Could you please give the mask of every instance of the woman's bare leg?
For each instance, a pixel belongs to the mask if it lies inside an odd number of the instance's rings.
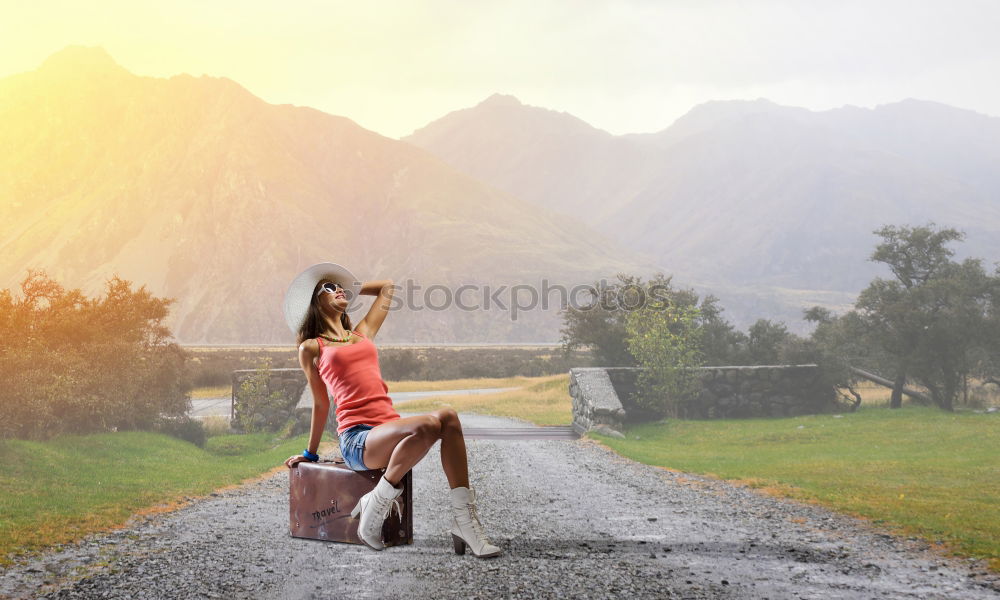
[[[420,415],[400,419],[379,425],[371,429],[367,435],[363,452],[362,460],[369,469],[387,468],[384,477],[392,486],[397,486],[404,475],[423,458],[440,436],[441,421],[435,415]]]
[[[432,413],[441,421],[441,457],[442,465],[451,488],[462,486],[469,487],[467,452],[461,425],[458,415],[454,410],[449,408],[436,411]]]
[[[451,487],[468,486],[467,454],[460,422],[456,412],[451,408],[437,410],[429,414],[404,418],[379,425],[369,430],[366,440],[362,460],[369,469],[386,468],[385,479],[395,487],[405,474],[422,459],[437,440],[442,439],[441,455],[443,468]]]

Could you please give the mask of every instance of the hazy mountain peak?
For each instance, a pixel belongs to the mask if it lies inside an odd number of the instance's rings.
[[[512,95],[497,93],[496,92],[478,104],[480,106],[501,106],[520,107],[524,105],[519,99]]]
[[[884,107],[895,106],[922,107],[931,107],[946,108],[952,110],[963,110],[941,102],[920,99],[909,97],[898,101],[876,105],[876,109]]]
[[[496,139],[505,138],[513,132],[522,137],[522,143],[528,144],[540,138],[575,136],[596,136],[607,139],[612,138],[611,134],[595,127],[570,113],[523,103],[513,95],[494,93],[477,105],[453,111],[400,139],[412,144],[429,149],[443,143],[447,145],[447,139],[455,135],[465,135],[474,130],[480,139]],[[447,160],[449,156],[441,156]]]
[[[732,118],[739,118],[754,114],[765,113],[801,114],[812,112],[802,107],[784,106],[764,98],[759,98],[754,100],[717,100],[709,101],[696,105],[687,113],[679,118],[672,127],[687,121],[697,121],[701,124],[715,123]]]
[[[61,73],[77,75],[100,72],[129,72],[118,64],[106,50],[100,46],[69,45],[46,58],[40,66],[39,71],[56,74]]]
[[[515,115],[523,119],[530,119],[535,126],[550,127],[562,127],[567,126],[577,128],[581,128],[585,131],[606,133],[572,114],[564,111],[558,111],[547,107],[525,104],[513,95],[494,93],[474,107],[457,112],[468,112],[474,114],[490,109],[508,109],[508,114]]]
[[[667,147],[684,138],[710,130],[725,122],[750,116],[763,114],[774,115],[800,115],[811,112],[806,109],[797,107],[783,106],[765,98],[758,98],[754,100],[712,100],[696,105],[665,129],[652,133],[635,133],[621,136],[625,139]]]

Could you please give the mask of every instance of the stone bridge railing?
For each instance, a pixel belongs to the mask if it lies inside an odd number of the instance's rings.
[[[823,413],[836,409],[834,389],[821,385],[819,366],[813,364],[798,365],[730,366],[697,367],[700,390],[696,396],[678,405],[681,418],[728,418],[777,417]],[[592,429],[617,437],[627,423],[640,422],[657,418],[654,414],[636,405],[637,380],[641,369],[635,367],[571,368],[569,389],[573,407],[573,427],[580,434]]]

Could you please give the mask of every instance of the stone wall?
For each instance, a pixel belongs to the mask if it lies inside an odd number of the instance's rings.
[[[254,418],[255,424],[259,427],[274,428],[274,423],[279,428],[285,425],[292,417],[296,419],[292,429],[292,435],[308,432],[311,424],[312,412],[312,393],[308,386],[304,372],[298,368],[278,368],[270,370],[268,395],[273,391],[279,392],[280,399],[263,407]],[[242,383],[254,374],[255,370],[237,370],[232,373],[232,400],[231,427],[239,432],[241,428],[239,416],[240,407],[236,393]]]
[[[606,432],[611,431],[620,432],[626,415],[618,395],[608,375],[608,370],[603,368],[572,368],[570,372],[569,391],[572,399],[573,427],[580,435],[592,429]]]
[[[814,364],[800,365],[732,366],[697,367],[700,390],[693,399],[678,406],[681,418],[727,418],[778,417],[821,413],[836,409],[834,390],[821,385],[819,367]],[[576,368],[570,370],[570,394],[573,400],[574,427],[580,434],[596,426],[620,432],[625,424],[647,421],[657,418],[655,413],[640,408],[635,401],[640,368],[630,367]]]

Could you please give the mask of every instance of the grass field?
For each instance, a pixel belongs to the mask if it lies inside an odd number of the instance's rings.
[[[968,392],[968,406],[983,408],[991,406],[1000,406],[1000,388],[994,385],[983,385],[979,380],[970,380]],[[862,397],[862,406],[869,407],[890,406],[891,389],[872,382],[863,380],[855,385],[855,389]],[[929,396],[929,391],[917,384],[910,382],[906,386]],[[904,396],[903,407],[912,404],[909,397]]]
[[[231,397],[232,393],[232,385],[225,385],[223,386],[201,387],[196,388],[191,391],[191,399],[205,399],[225,397]]]
[[[65,436],[45,442],[0,441],[0,560],[0,564],[8,564],[12,552],[28,552],[77,539],[89,533],[121,526],[135,513],[164,511],[182,505],[187,497],[195,497],[257,477],[274,469],[287,469],[281,464],[289,456],[300,452],[307,441],[307,434],[275,444],[268,434],[218,436],[209,438],[205,449],[169,436],[144,432],[121,432],[81,436]],[[323,449],[328,450],[331,438],[325,438]]]
[[[528,378],[520,377],[507,380],[463,380],[472,383],[481,382],[477,385],[461,386],[440,389],[462,389],[466,387],[498,387],[521,386],[520,389],[490,394],[453,395],[421,398],[396,404],[397,410],[408,412],[425,412],[444,407],[451,407],[458,411],[519,418],[527,420],[539,425],[569,425],[572,420],[572,408],[568,388],[568,374]],[[496,385],[483,383],[484,381],[498,381]],[[505,381],[511,382],[501,385]]]
[[[541,378],[517,377],[510,377],[506,378],[471,378],[436,381],[415,381],[411,380],[391,381],[386,381],[389,388],[389,394],[396,392],[429,391],[438,391],[464,389],[514,387],[521,387],[535,382]]]

